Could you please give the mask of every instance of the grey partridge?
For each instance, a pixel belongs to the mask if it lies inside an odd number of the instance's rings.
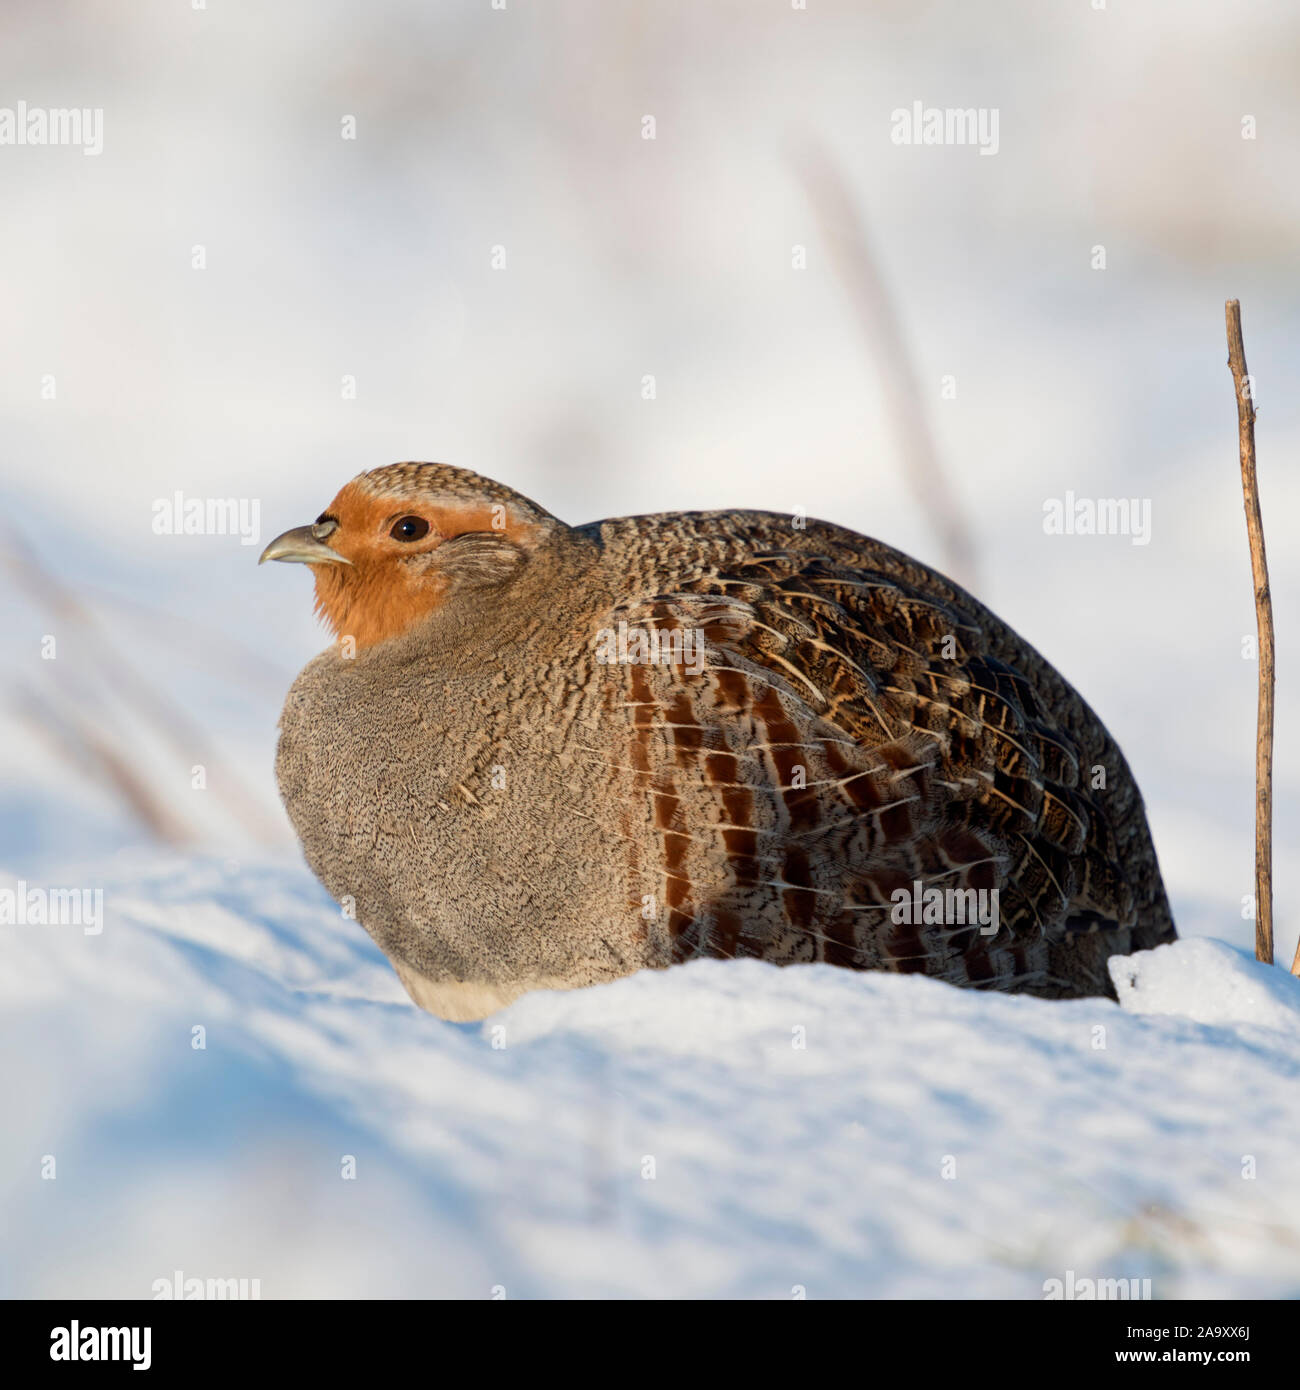
[[[1091,708],[1030,645],[956,584],[889,546],[828,523],[763,512],[668,513],[569,526],[516,492],[461,468],[405,462],[364,473],[346,485],[315,524],[277,537],[261,557],[311,565],[319,613],[338,639],[294,681],[283,711],[276,767],[281,794],[312,871],[378,942],[416,1003],[449,1020],[481,1019],[530,989],[579,987],[702,956],[924,973],[954,984],[1056,997],[1113,994],[1106,960],[1176,936],[1140,795],[1121,752]]]

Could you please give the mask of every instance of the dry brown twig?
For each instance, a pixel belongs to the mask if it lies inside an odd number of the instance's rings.
[[[1272,964],[1274,957],[1272,910],[1272,761],[1275,681],[1273,617],[1257,478],[1254,429],[1256,414],[1253,390],[1245,359],[1239,300],[1228,300],[1225,309],[1230,369],[1233,375],[1237,400],[1240,464],[1253,577],[1259,648],[1259,663],[1256,768],[1256,959]],[[1291,971],[1300,975],[1300,944]]]

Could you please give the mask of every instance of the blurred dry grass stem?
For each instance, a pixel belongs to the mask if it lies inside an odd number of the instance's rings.
[[[970,529],[951,484],[944,474],[918,377],[897,313],[875,259],[865,221],[841,169],[819,145],[805,145],[793,160],[819,222],[820,228],[882,383],[907,484],[937,532],[943,552],[942,566],[951,578],[972,591],[977,586],[976,552]]]
[[[113,641],[105,640],[91,610],[71,588],[48,567],[12,527],[0,547],[0,557],[13,581],[40,609],[74,633],[93,661],[101,687],[56,710],[48,698],[29,687],[19,695],[18,714],[81,774],[100,781],[160,843],[181,847],[199,838],[186,818],[170,806],[140,769],[147,764],[130,734],[112,725],[109,697],[158,733],[172,747],[186,771],[195,763],[210,767],[221,757],[203,728],[193,720],[175,697],[138,673]],[[233,772],[230,758],[220,758],[222,775],[211,782],[213,794],[252,837],[265,844],[284,840],[284,832]]]

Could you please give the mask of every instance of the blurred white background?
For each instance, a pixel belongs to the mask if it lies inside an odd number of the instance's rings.
[[[103,108],[103,150],[0,146],[0,485],[4,503],[0,688],[0,866],[15,876],[82,884],[119,856],[169,845],[223,858],[297,852],[273,787],[275,720],[292,675],[322,645],[305,572],[255,564],[266,539],[313,518],[357,471],[400,459],[446,460],[501,479],[572,522],[632,512],[725,506],[807,510],[947,566],[939,535],[906,475],[913,450],[834,244],[846,231],[812,195],[818,179],[838,181],[863,227],[920,386],[920,414],[976,543],[975,591],[1073,681],[1118,737],[1142,786],[1180,929],[1250,944],[1256,665],[1241,654],[1255,627],[1223,319],[1224,298],[1239,296],[1258,399],[1260,472],[1278,635],[1275,888],[1279,958],[1288,963],[1300,928],[1298,675],[1300,284],[1294,272],[1300,205],[1300,8],[1210,0],[986,0],[654,0],[454,0],[139,1],[131,5],[8,0],[0,12],[0,105]],[[1043,503],[1065,495],[1151,499],[1152,541],[1043,534]],[[891,112],[914,104],[999,111],[999,151],[893,144]],[[259,500],[260,537],[155,535],[152,504],[176,493]]]

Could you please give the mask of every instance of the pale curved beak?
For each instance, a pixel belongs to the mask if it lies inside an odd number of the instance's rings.
[[[269,560],[315,564],[352,564],[348,559],[324,543],[317,533],[323,531],[327,535],[333,532],[334,526],[317,524],[316,526],[304,526],[287,531],[270,542],[259,558],[259,565]]]

